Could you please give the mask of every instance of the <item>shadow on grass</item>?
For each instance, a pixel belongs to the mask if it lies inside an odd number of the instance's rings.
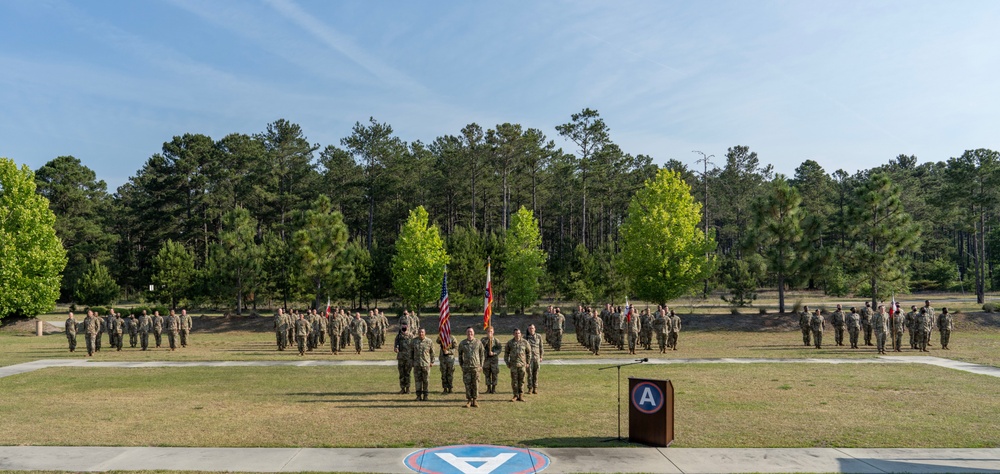
[[[521,441],[522,445],[527,447],[542,448],[596,448],[619,447],[640,447],[645,445],[630,442],[625,438],[619,440],[613,436],[608,437],[556,437],[525,440]]]

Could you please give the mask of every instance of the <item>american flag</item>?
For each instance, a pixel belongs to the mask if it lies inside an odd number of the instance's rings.
[[[625,308],[626,314],[626,321],[631,322],[632,318],[632,307],[629,303],[627,296],[626,298],[626,304]]]
[[[439,328],[439,334],[445,347],[450,346],[451,342],[450,314],[449,297],[447,286],[447,271],[445,267],[439,304],[440,313]]]
[[[487,281],[485,293],[484,310],[484,330],[488,329],[491,325],[492,311],[492,307],[494,299],[491,280],[491,264],[488,259],[487,277]]]

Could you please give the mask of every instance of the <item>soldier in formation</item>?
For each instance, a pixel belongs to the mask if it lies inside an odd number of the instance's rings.
[[[94,310],[93,315],[98,321],[98,330],[94,348],[94,352],[99,352],[102,347],[102,339],[107,327],[107,323],[105,319],[100,316],[99,312],[95,311]]]
[[[668,347],[676,351],[678,342],[679,333],[681,330],[681,319],[673,310],[669,310],[671,316],[668,328],[669,332],[668,337]]]
[[[810,342],[811,326],[810,322],[811,320],[811,316],[808,310],[808,306],[803,306],[803,308],[799,315],[799,324],[801,332],[802,332],[803,342],[805,346],[810,346]]]
[[[282,308],[279,308],[273,318],[273,326],[275,333],[276,343],[278,351],[284,351],[290,341],[287,340],[288,330],[288,319]]]
[[[861,311],[861,321],[862,329],[864,332],[864,344],[867,346],[872,346],[871,340],[873,328],[872,323],[873,312],[870,302],[866,302],[864,307]]]
[[[408,333],[408,328],[406,323],[402,323],[394,342],[393,350],[396,355],[399,376],[400,394],[406,394],[410,392],[410,383],[411,361],[410,343],[411,339]]]
[[[589,312],[585,312],[583,306],[579,305],[576,311],[572,315],[574,327],[574,331],[577,341],[581,346],[586,347],[589,345],[586,338],[586,333],[585,329],[586,321],[589,317]]]
[[[295,339],[300,357],[304,355],[306,348],[307,340],[311,331],[311,324],[308,320],[307,321],[302,313],[299,313],[294,325],[295,335]]]
[[[657,344],[660,353],[662,354],[666,353],[667,345],[667,341],[669,317],[661,305],[657,310],[654,315],[652,322],[653,329],[656,336]]]
[[[940,336],[940,342],[943,350],[951,350],[948,346],[950,339],[950,335],[953,328],[953,318],[949,313],[947,308],[945,306],[937,318],[937,326]]]
[[[92,356],[96,349],[97,343],[100,337],[100,332],[101,322],[99,317],[97,317],[93,311],[88,310],[87,315],[83,322],[83,327],[86,334],[86,344],[88,356]]]
[[[837,304],[836,309],[832,315],[831,320],[835,333],[835,342],[836,346],[843,346],[844,335],[847,325],[847,318],[843,311],[841,304]]]
[[[75,319],[73,312],[69,312],[68,317],[65,323],[64,331],[68,341],[69,352],[74,352],[76,347],[77,341],[77,322]]]
[[[181,324],[180,319],[176,314],[174,310],[171,310],[166,320],[166,327],[169,345],[171,351],[175,351],[179,337],[179,335]]]
[[[534,325],[529,325],[526,332],[524,339],[528,344],[530,349],[530,357],[526,369],[527,389],[529,393],[537,394],[537,381],[540,364],[543,358],[544,348],[541,337],[536,333],[536,329]]]
[[[461,342],[458,347],[458,352],[459,364],[462,369],[467,401],[465,407],[478,407],[479,381],[480,373],[485,360],[485,353],[483,345],[479,340],[475,339],[475,333],[473,328],[469,327],[466,331],[466,339]]]
[[[331,351],[334,355],[338,355],[343,347],[342,340],[342,334],[344,330],[345,320],[345,315],[342,309],[338,309],[331,317],[327,327]]]
[[[426,338],[426,332],[422,327],[418,332],[418,336],[410,343],[411,353],[411,364],[412,368],[416,394],[416,400],[427,400],[428,392],[428,379],[430,368],[432,367],[434,355],[433,342]]]
[[[511,377],[512,397],[510,402],[519,401],[523,401],[524,384],[526,375],[526,370],[531,357],[531,349],[527,341],[523,340],[520,329],[515,329],[513,333],[514,338],[507,342],[504,351],[505,362],[510,371]]]
[[[123,335],[125,332],[125,321],[120,315],[111,310],[109,313],[110,328],[109,333],[113,335],[112,342],[112,346],[116,348],[116,351],[121,351],[123,343]]]
[[[936,319],[936,315],[934,309],[932,308],[929,300],[925,300],[925,303],[923,308],[926,313],[931,319],[931,323],[928,328],[926,336],[927,342],[927,346],[931,346],[931,338],[933,330],[935,326]]]
[[[895,352],[901,352],[902,336],[906,326],[906,318],[901,312],[901,307],[897,304],[894,310],[891,322],[892,347]]]
[[[439,347],[439,366],[441,375],[442,391],[443,394],[453,393],[453,377],[455,366],[455,354],[457,347],[456,341],[452,338],[446,343],[440,335],[435,339]]]
[[[133,312],[129,316],[126,320],[126,328],[129,335],[129,343],[131,348],[135,348],[138,343],[138,320]]]
[[[487,388],[486,393],[495,394],[499,369],[499,358],[503,349],[502,343],[494,337],[494,330],[491,325],[487,330],[487,335],[481,341],[484,351],[484,355],[483,370],[485,382]]]
[[[182,309],[180,317],[180,339],[181,347],[187,347],[190,333],[193,328],[193,322],[191,317],[187,313],[186,309]]]
[[[623,334],[623,338],[627,340],[629,354],[635,354],[636,347],[639,342],[640,333],[642,329],[641,324],[641,316],[634,314],[634,308],[627,308],[627,316],[623,318],[624,329]]]
[[[876,345],[878,354],[886,354],[885,348],[886,346],[886,339],[889,332],[889,318],[886,312],[884,305],[879,305],[872,318],[871,323],[876,339]]]
[[[152,319],[153,325],[153,332],[155,343],[155,348],[160,348],[162,341],[162,333],[164,326],[164,318],[160,315],[158,311],[154,311],[154,315]]]
[[[360,313],[355,312],[354,317],[350,324],[350,332],[354,343],[356,354],[361,354],[362,350],[362,338],[367,334],[367,324],[361,317]]]
[[[588,339],[590,343],[588,346],[594,355],[600,355],[600,350],[604,334],[603,321],[596,311],[592,312],[587,325]]]
[[[152,317],[148,315],[147,311],[144,309],[138,320],[140,345],[142,351],[148,350],[149,342],[149,334],[152,329],[153,323]]]
[[[821,349],[823,331],[825,328],[825,321],[820,310],[816,310],[810,320],[810,326],[816,349]]]
[[[858,347],[859,335],[861,331],[861,318],[855,307],[851,307],[851,312],[847,317],[847,329],[849,334],[850,344],[852,349],[857,349]]]

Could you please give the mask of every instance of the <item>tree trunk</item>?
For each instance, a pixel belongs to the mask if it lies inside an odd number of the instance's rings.
[[[374,205],[374,192],[373,188],[370,188],[369,197],[368,229],[367,232],[367,249],[371,251],[373,243],[373,227]]]
[[[785,291],[784,274],[778,276],[779,309],[779,314],[785,314]]]

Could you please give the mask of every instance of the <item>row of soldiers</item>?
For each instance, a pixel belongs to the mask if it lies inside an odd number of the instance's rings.
[[[578,342],[596,355],[600,355],[600,349],[603,342],[623,351],[627,345],[629,354],[635,354],[636,348],[640,347],[651,351],[653,336],[655,335],[660,354],[670,350],[677,350],[677,341],[682,324],[681,319],[676,313],[665,306],[659,306],[654,314],[647,309],[635,315],[633,311],[623,312],[621,307],[615,308],[609,304],[600,312],[590,307],[579,306],[572,316]]]
[[[77,321],[73,312],[69,312],[64,328],[64,332],[67,338],[70,352],[75,352],[78,332],[83,331],[86,336],[86,345],[88,357],[101,350],[104,333],[107,333],[109,345],[119,351],[123,348],[124,335],[128,334],[130,347],[134,348],[139,344],[144,352],[148,349],[150,332],[154,336],[155,348],[161,347],[162,337],[165,327],[170,349],[175,350],[179,341],[181,347],[187,347],[190,332],[193,327],[192,319],[184,309],[179,316],[173,309],[165,319],[156,310],[151,317],[144,309],[138,317],[133,313],[127,317],[123,317],[112,309],[104,318],[98,313],[89,309],[83,321]]]
[[[953,328],[953,318],[946,308],[942,308],[941,314],[937,314],[926,299],[923,307],[918,309],[914,304],[904,316],[898,303],[889,314],[884,305],[879,305],[877,310],[872,310],[870,302],[866,302],[859,313],[856,307],[850,308],[850,314],[845,314],[840,304],[831,316],[831,320],[835,333],[835,342],[837,346],[843,346],[844,331],[848,333],[851,348],[857,349],[859,337],[863,332],[865,346],[872,346],[872,335],[875,334],[875,345],[879,354],[886,354],[887,337],[894,352],[901,352],[904,331],[909,333],[909,342],[911,349],[928,352],[934,327],[938,329],[942,349],[949,350],[950,335]],[[825,320],[820,310],[810,313],[808,306],[804,306],[799,316],[799,324],[802,332],[804,345],[809,346],[811,337],[817,349],[821,348]]]
[[[539,366],[544,354],[543,337],[535,332],[535,325],[529,325],[523,337],[519,328],[514,330],[512,339],[505,344],[495,338],[492,326],[487,329],[487,336],[477,341],[473,327],[466,328],[466,338],[459,343],[453,338],[439,336],[433,344],[426,336],[426,330],[420,327],[413,338],[409,321],[401,321],[399,331],[394,342],[399,378],[400,394],[410,394],[411,371],[417,400],[427,400],[429,371],[434,364],[435,345],[437,349],[443,394],[452,393],[456,359],[462,370],[466,399],[465,407],[478,407],[480,381],[484,378],[486,393],[496,393],[499,370],[499,359],[502,353],[505,363],[511,374],[512,401],[524,401],[524,393],[537,394]]]
[[[325,315],[320,315],[316,309],[303,312],[293,311],[289,314],[280,308],[273,318],[277,349],[282,351],[295,342],[301,357],[307,351],[312,351],[326,344],[329,335],[331,352],[336,355],[346,348],[353,339],[355,352],[359,355],[362,351],[363,339],[367,339],[368,351],[375,351],[385,344],[385,333],[389,326],[389,322],[384,313],[376,309],[370,311],[366,319],[362,318],[360,313],[355,312],[352,319],[342,308]]]

